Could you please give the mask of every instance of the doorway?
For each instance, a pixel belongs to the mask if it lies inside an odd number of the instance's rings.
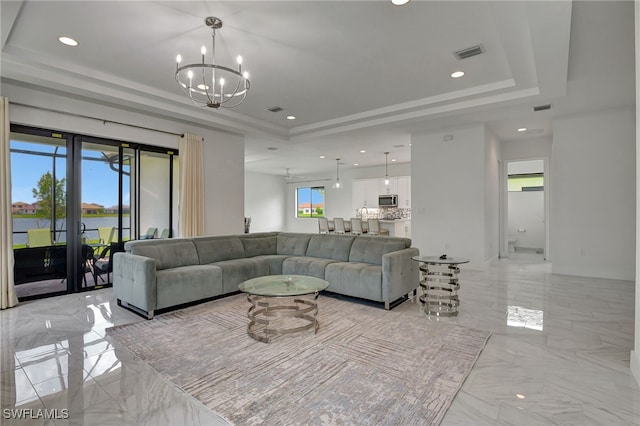
[[[176,203],[178,154],[176,150],[16,125],[11,125],[11,152],[13,240],[16,291],[19,301],[100,288],[112,285],[112,254],[123,250],[125,242],[132,239],[146,238],[171,237],[177,226],[173,212],[177,207]],[[158,230],[150,235],[148,229]]]
[[[503,228],[504,239],[503,244],[502,257],[528,256],[532,259],[548,260],[548,187],[547,158],[538,158],[537,159],[517,160],[507,161],[503,170],[505,186],[505,201]]]

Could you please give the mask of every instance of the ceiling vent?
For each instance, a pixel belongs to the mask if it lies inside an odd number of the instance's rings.
[[[551,109],[551,105],[549,104],[546,105],[534,106],[533,109],[534,112],[542,111]]]
[[[280,112],[284,110],[282,107],[276,106],[274,106],[266,109],[269,111],[272,112]]]
[[[459,60],[465,59],[471,57],[479,55],[485,52],[482,46],[483,45],[477,45],[471,47],[454,52],[454,56]]]

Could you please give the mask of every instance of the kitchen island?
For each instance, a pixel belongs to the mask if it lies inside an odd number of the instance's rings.
[[[396,237],[400,237],[411,238],[411,219],[380,219],[379,221],[381,229],[389,230],[389,236]]]

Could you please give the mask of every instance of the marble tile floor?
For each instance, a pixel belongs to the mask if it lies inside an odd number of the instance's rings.
[[[432,321],[452,323],[492,331],[492,336],[443,420],[443,425],[619,425],[640,424],[640,389],[629,371],[629,358],[633,343],[635,290],[632,282],[558,275],[551,274],[551,267],[539,255],[515,253],[510,259],[496,260],[480,270],[461,267],[460,316],[453,318],[426,317],[417,301],[409,301],[395,308],[427,326]],[[61,296],[23,303],[15,308],[0,312],[0,425],[225,425],[225,421],[163,378],[143,362],[104,336],[106,327],[144,320],[138,316],[117,306],[111,288],[92,292]],[[45,410],[63,417],[68,409],[68,419],[5,419],[5,409]]]

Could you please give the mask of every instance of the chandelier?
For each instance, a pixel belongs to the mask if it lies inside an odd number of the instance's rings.
[[[220,29],[223,24],[221,19],[214,17],[206,17],[205,22],[208,27],[212,28],[212,52],[211,63],[205,63],[205,56],[207,52],[205,45],[201,47],[202,62],[184,65],[181,66],[182,59],[181,55],[177,55],[177,64],[175,76],[177,82],[193,102],[199,105],[217,109],[221,107],[233,108],[241,104],[244,100],[250,87],[249,74],[242,71],[242,56],[237,56],[237,70],[228,67],[216,64],[215,55],[215,41],[216,29]]]

